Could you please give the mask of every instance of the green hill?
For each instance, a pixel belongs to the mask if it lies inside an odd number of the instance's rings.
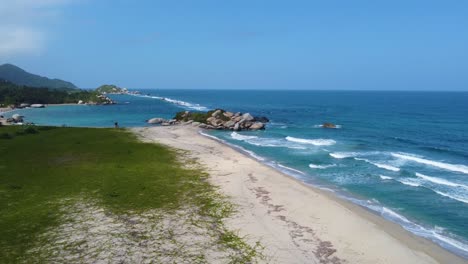
[[[73,83],[65,81],[58,79],[51,79],[30,73],[14,65],[10,64],[4,64],[0,66],[0,79],[8,80],[13,83],[18,85],[22,85],[30,87],[45,87],[55,89],[78,89]]]
[[[127,89],[118,87],[119,86],[113,85],[102,85],[95,90],[99,93],[120,93],[127,92]]]

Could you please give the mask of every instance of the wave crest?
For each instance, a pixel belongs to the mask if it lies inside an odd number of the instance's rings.
[[[286,139],[288,141],[305,144],[309,144],[317,146],[328,146],[336,144],[336,141],[331,139],[306,139],[298,138],[287,136]]]
[[[392,156],[398,158],[411,161],[418,163],[427,165],[455,172],[459,172],[461,173],[468,174],[468,166],[456,164],[451,164],[438,161],[434,161],[411,155],[396,153],[391,153]]]
[[[337,165],[335,164],[325,165],[321,165],[309,164],[309,167],[313,169],[325,169],[329,168],[334,167]]]

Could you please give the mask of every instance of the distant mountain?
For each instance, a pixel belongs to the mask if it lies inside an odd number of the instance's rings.
[[[22,85],[30,87],[45,87],[55,89],[78,89],[73,83],[65,81],[58,79],[51,79],[37,75],[29,73],[22,69],[14,65],[10,64],[4,64],[0,66],[0,79],[4,79],[18,85]]]

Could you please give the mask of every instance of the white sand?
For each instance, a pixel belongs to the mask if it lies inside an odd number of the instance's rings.
[[[137,128],[132,129],[148,142],[158,142],[179,149],[188,150],[191,156],[197,158],[210,174],[212,183],[220,187],[220,191],[229,196],[238,207],[238,211],[235,216],[227,221],[228,228],[239,230],[240,235],[247,236],[247,240],[252,243],[259,241],[265,246],[266,262],[273,263],[387,263],[467,263],[467,262],[427,240],[414,236],[400,227],[377,216],[360,207],[335,197],[331,194],[306,185],[250,158],[215,140],[199,135],[198,129],[188,126],[174,126],[168,127]]]

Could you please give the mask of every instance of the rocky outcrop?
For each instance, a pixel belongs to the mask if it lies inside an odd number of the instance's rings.
[[[187,111],[176,113],[175,119],[179,122],[185,122],[193,121],[192,126],[195,122],[200,123],[198,126],[205,129],[228,130],[240,131],[243,130],[260,130],[265,129],[266,122],[269,122],[268,118],[264,117],[255,117],[248,113],[236,113],[228,112],[224,110],[220,109],[214,110],[203,113],[199,112],[191,112]]]
[[[321,127],[324,128],[329,128],[336,129],[337,127],[335,124],[326,122],[327,123],[323,123]]]

